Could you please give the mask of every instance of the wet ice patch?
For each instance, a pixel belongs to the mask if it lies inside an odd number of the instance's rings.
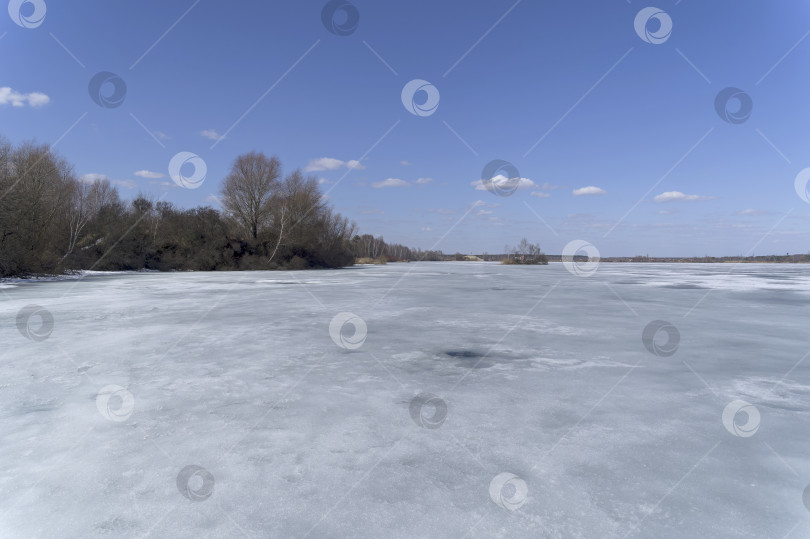
[[[755,404],[772,408],[791,411],[805,411],[810,410],[810,386],[790,380],[784,380],[780,383],[779,379],[760,377],[751,377],[746,379],[736,380],[731,384],[731,389],[723,392],[730,398],[742,398]]]

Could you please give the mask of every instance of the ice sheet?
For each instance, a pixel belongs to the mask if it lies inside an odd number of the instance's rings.
[[[810,267],[799,265],[728,265],[602,264],[592,277],[575,277],[560,264],[526,267],[481,263],[448,262],[359,267],[318,272],[156,273],[85,275],[82,280],[24,283],[0,290],[3,349],[0,353],[0,536],[306,537],[781,537],[810,536],[810,516],[801,496],[810,479],[807,455],[810,394],[808,319]],[[666,356],[666,334],[643,343],[644,328],[656,319],[671,323],[680,335],[675,352]],[[750,437],[745,413],[732,414],[731,430],[723,422],[724,411],[736,400],[751,404],[761,417]],[[364,341],[349,321],[330,336],[330,324],[340,312],[367,329]],[[505,480],[501,506],[489,493]],[[20,326],[18,313],[35,313]]]

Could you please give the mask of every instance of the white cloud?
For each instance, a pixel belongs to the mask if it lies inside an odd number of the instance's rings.
[[[356,160],[343,161],[338,159],[326,157],[320,157],[322,158],[313,159],[308,163],[304,169],[304,172],[309,172],[329,170],[335,170],[345,166],[346,168],[361,170],[366,168],[358,161]]]
[[[372,183],[372,187],[376,189],[378,188],[393,187],[405,187],[410,185],[409,183],[403,180],[395,178],[389,178],[382,181]]]
[[[331,181],[325,178],[320,178],[318,181],[319,186],[320,185],[329,184],[333,183]]]
[[[602,195],[606,194],[606,191],[598,187],[594,186],[588,186],[573,190],[573,195],[576,196],[598,195]]]
[[[426,177],[421,177],[423,178],[418,178],[416,181],[417,184],[421,184],[423,185],[431,183],[433,180],[432,178]]]
[[[165,175],[161,173],[147,170],[141,170],[134,172],[135,177],[136,176],[151,179],[158,179],[164,177]]]
[[[93,183],[104,180],[109,180],[112,185],[119,186],[126,189],[134,189],[139,185],[131,180],[120,180],[109,178],[106,174],[90,173],[81,176],[78,180],[84,183]]]
[[[421,231],[425,232],[429,232],[432,231],[432,228],[428,227],[423,227],[422,226]]]
[[[477,215],[489,215],[493,213],[493,211],[491,210],[482,210],[484,209],[477,211]]]
[[[400,161],[400,164],[404,166],[410,166],[411,164],[411,163],[405,160],[401,160],[403,161]]]
[[[23,107],[26,105],[33,107],[40,107],[49,103],[50,99],[45,93],[35,92],[25,94],[16,91],[9,87],[0,87],[0,105],[10,104],[15,107]]]
[[[534,196],[540,198],[547,198],[551,196],[551,194],[546,192],[538,191],[534,191],[530,193],[530,196]]]
[[[209,195],[205,198],[205,202],[207,202],[213,204],[220,205],[221,203],[220,198],[215,195]]]
[[[158,138],[164,140],[166,140],[170,138],[168,135],[160,131],[153,131],[154,135]]]
[[[520,189],[533,188],[537,187],[533,181],[527,178],[508,178],[505,176],[500,174],[495,176],[491,179],[492,184],[497,188],[506,190],[514,188],[515,184],[517,184],[516,189]],[[476,180],[470,184],[474,186],[476,190],[488,190],[483,180]]]
[[[344,165],[343,161],[333,158],[323,157],[321,158],[311,160],[304,169],[305,172],[321,171],[326,170],[334,170],[339,168]]]
[[[753,216],[764,215],[768,212],[766,212],[762,210],[752,209],[748,209],[737,212],[737,215],[746,216]]]
[[[678,191],[669,191],[656,196],[652,199],[656,202],[688,201],[707,200],[713,197],[708,197],[696,195],[688,195]]]
[[[216,130],[210,129],[205,130],[201,131],[200,135],[211,140],[221,140],[225,138],[224,136],[217,133]]]

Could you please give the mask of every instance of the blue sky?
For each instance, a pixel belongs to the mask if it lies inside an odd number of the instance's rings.
[[[807,105],[810,53],[810,4],[801,2],[662,0],[651,4],[672,21],[672,33],[659,39],[659,19],[650,20],[640,36],[633,26],[638,13],[651,5],[637,0],[440,2],[376,2],[352,0],[360,21],[349,35],[331,34],[322,22],[323,1],[244,1],[235,4],[212,0],[43,2],[45,18],[20,27],[10,16],[0,18],[0,132],[14,143],[32,139],[53,145],[87,180],[104,175],[117,183],[124,198],[147,192],[185,207],[212,204],[235,156],[254,149],[279,156],[287,171],[302,167],[318,177],[336,209],[357,222],[362,233],[382,234],[386,240],[452,252],[497,252],[525,236],[553,254],[575,238],[593,243],[604,256],[665,256],[809,253],[810,206],[798,195],[793,179],[810,164],[810,109]],[[512,163],[524,180],[511,196],[498,196],[478,185],[485,165],[496,158]],[[181,188],[169,176],[169,162],[179,152],[193,152],[207,164],[205,180],[195,189]],[[112,72],[127,84],[123,103],[114,108],[102,108],[91,99],[87,84],[101,71]],[[413,115],[402,102],[402,88],[415,78],[427,81],[438,90],[439,104],[428,116]],[[715,97],[726,87],[737,87],[751,98],[753,112],[741,124],[724,121],[715,109]],[[22,15],[32,21],[35,4],[22,3]]]

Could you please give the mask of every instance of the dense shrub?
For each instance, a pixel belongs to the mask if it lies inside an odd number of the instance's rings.
[[[108,180],[85,182],[76,178],[70,165],[45,146],[26,143],[16,148],[0,138],[0,277],[58,273],[81,269],[110,270],[227,270],[328,268],[351,265],[355,258],[355,225],[324,204],[316,179],[294,171],[282,180],[280,161],[255,153],[239,156],[222,186],[224,212],[208,207],[184,209],[140,195],[130,202],[124,202]],[[247,195],[261,193],[256,212],[240,212]]]

